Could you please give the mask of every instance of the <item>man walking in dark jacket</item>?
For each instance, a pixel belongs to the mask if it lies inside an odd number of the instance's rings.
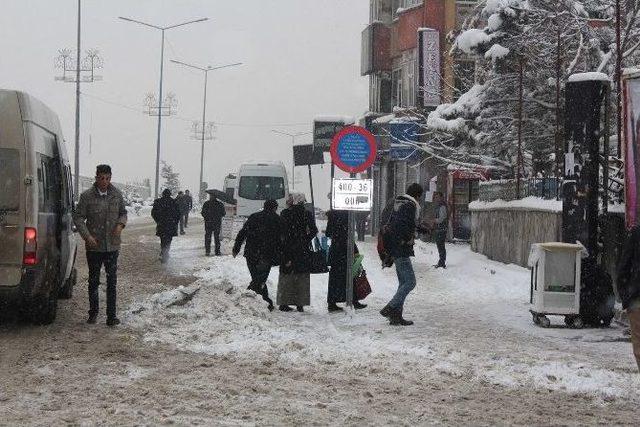
[[[618,294],[621,300],[623,307],[626,311],[629,319],[633,349],[636,361],[640,371],[640,226],[635,226],[630,231],[622,251],[621,256],[616,283],[617,283]]]
[[[177,202],[172,198],[170,189],[165,189],[162,193],[162,197],[155,200],[153,204],[151,215],[154,220],[157,224],[156,231],[156,235],[160,237],[161,243],[161,250],[160,259],[163,264],[167,262],[169,258],[169,252],[172,240],[178,233],[178,225],[180,218],[180,210]]]
[[[127,212],[122,194],[110,183],[112,175],[110,165],[97,165],[95,183],[91,188],[82,193],[73,215],[74,223],[86,245],[86,254],[89,271],[88,288],[90,307],[87,323],[92,324],[96,323],[99,310],[99,296],[100,272],[103,264],[105,268],[107,287],[107,326],[117,326],[120,322],[116,315],[117,263],[121,241],[121,233],[127,222]]]
[[[213,193],[210,193],[210,199],[203,204],[201,212],[205,222],[205,248],[206,256],[211,256],[211,237],[213,232],[215,244],[215,255],[217,256],[221,255],[220,248],[220,234],[222,219],[226,214],[224,206],[222,202],[218,201]]]
[[[270,299],[266,282],[272,266],[279,264],[280,252],[280,239],[281,221],[279,216],[276,212],[278,205],[275,200],[267,200],[264,204],[264,209],[249,216],[236,238],[232,254],[234,258],[237,256],[244,241],[246,240],[244,255],[252,279],[248,288],[261,295],[268,305],[270,312],[274,309],[273,301]]]
[[[193,208],[193,199],[191,195],[189,190],[185,190],[184,198],[185,200],[185,213],[183,214],[184,224],[184,228],[188,228],[188,224],[189,214],[190,212]]]
[[[182,192],[183,191],[178,191],[178,195],[176,197],[176,203],[178,203],[178,209],[180,209],[180,235],[184,234],[184,229],[187,228],[187,219],[189,216],[189,212],[191,209],[191,196]]]
[[[416,280],[410,257],[415,255],[413,249],[416,230],[422,230],[422,227],[417,227],[417,222],[420,216],[420,206],[419,201],[424,191],[419,184],[415,183],[409,186],[405,195],[396,197],[393,210],[388,225],[389,229],[389,253],[394,259],[399,285],[396,293],[390,302],[379,313],[390,319],[390,325],[412,326],[413,322],[403,318],[403,306],[406,298],[416,284]]]

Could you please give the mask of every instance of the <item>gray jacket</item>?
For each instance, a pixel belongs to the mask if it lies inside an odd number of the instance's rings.
[[[86,239],[88,236],[92,236],[97,240],[98,244],[97,248],[87,248],[88,251],[105,252],[119,251],[121,240],[119,236],[114,236],[113,232],[118,223],[126,227],[127,219],[127,213],[123,197],[120,191],[112,185],[108,187],[106,196],[101,196],[95,185],[81,194],[80,199],[73,214],[74,222],[81,236]]]
[[[436,206],[434,210],[435,220],[435,232],[446,233],[448,229],[448,210],[445,204],[441,203]]]

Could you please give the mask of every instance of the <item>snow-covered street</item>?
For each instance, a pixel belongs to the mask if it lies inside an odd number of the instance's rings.
[[[1,339],[6,342],[0,386],[0,407],[8,424],[46,420],[71,424],[163,422],[229,425],[262,424],[537,424],[634,423],[640,396],[640,381],[623,328],[616,326],[601,330],[565,328],[561,318],[552,319],[559,327],[545,330],[533,325],[528,309],[529,271],[494,262],[471,252],[466,244],[450,245],[447,271],[431,268],[437,253],[434,245],[419,243],[414,264],[419,284],[407,300],[406,317],[417,322],[411,327],[393,327],[377,313],[396,290],[395,269],[380,269],[372,240],[360,245],[373,293],[364,301],[370,307],[353,313],[326,313],[326,275],[312,275],[312,305],[303,313],[268,312],[265,301],[246,289],[250,278],[243,257],[203,257],[201,224],[193,223],[187,235],[174,239],[170,264],[163,270],[156,259],[158,242],[148,219],[141,218],[126,233],[119,282],[122,326],[116,329],[85,325],[86,296],[80,284],[70,307],[64,305],[58,323],[42,329],[13,323],[0,326]],[[275,295],[278,272],[273,268],[269,281],[270,294]],[[230,254],[230,242],[225,242],[223,253]],[[193,298],[183,302],[184,293]]]

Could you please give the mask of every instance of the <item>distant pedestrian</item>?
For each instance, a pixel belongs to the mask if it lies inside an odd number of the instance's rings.
[[[180,235],[184,235],[185,233],[184,229],[186,228],[186,218],[190,210],[190,203],[185,194],[181,191],[179,191],[175,199],[178,205],[180,213],[179,224],[179,229]]]
[[[107,289],[107,325],[114,326],[120,323],[116,315],[116,307],[117,263],[121,241],[121,233],[127,222],[127,213],[122,193],[110,183],[112,175],[110,165],[97,165],[95,182],[91,188],[82,193],[73,215],[75,225],[85,242],[87,260],[89,271],[88,288],[90,308],[87,323],[92,324],[96,323],[99,310],[99,295],[100,273],[103,264],[105,268]]]
[[[191,195],[189,190],[185,190],[184,198],[185,200],[185,211],[183,215],[184,224],[184,228],[188,228],[188,224],[189,214],[192,209],[193,209],[193,199]]]
[[[248,289],[252,290],[261,295],[268,304],[270,312],[274,309],[273,301],[270,299],[266,283],[272,266],[280,264],[280,247],[281,219],[277,213],[278,203],[274,200],[266,200],[263,210],[250,215],[242,228],[236,237],[232,254],[234,258],[239,254],[242,244],[246,241],[244,255],[252,279]]]
[[[419,184],[415,183],[408,186],[406,194],[395,198],[394,207],[387,225],[388,229],[389,242],[385,244],[394,261],[399,284],[396,293],[392,299],[379,313],[385,317],[389,317],[391,325],[399,325],[406,326],[414,323],[403,318],[403,307],[408,294],[415,288],[416,280],[410,257],[415,255],[413,249],[416,230],[423,230],[417,226],[417,222],[420,217],[420,205],[419,201],[423,193],[423,188]]]
[[[343,311],[343,308],[336,304],[341,303],[346,301],[347,268],[352,268],[347,265],[348,211],[343,211],[332,210],[327,213],[328,221],[326,230],[326,234],[331,240],[331,244],[329,247],[329,258],[328,263],[330,267],[327,296],[328,312]],[[354,286],[353,301],[353,308],[358,309],[364,308],[368,305],[360,303],[356,296]],[[354,255],[359,253],[357,247],[354,242],[352,249]]]
[[[226,214],[224,204],[216,199],[216,196],[212,193],[210,193],[210,199],[203,204],[201,212],[205,222],[205,250],[206,256],[211,256],[211,239],[213,235],[215,246],[215,255],[220,257],[221,253],[220,232],[222,223],[222,219]]]
[[[630,231],[623,247],[621,254],[616,282],[619,296],[621,300],[623,308],[627,313],[630,325],[633,351],[639,369],[640,371],[640,226],[635,226]]]
[[[280,274],[278,283],[277,302],[281,311],[291,311],[290,305],[294,305],[299,312],[304,312],[304,306],[310,305],[310,290],[311,242],[317,234],[318,230],[312,213],[306,210],[304,204],[306,200],[303,193],[290,193],[287,202],[287,208],[282,211],[281,216],[282,232],[282,256],[280,266]]]
[[[357,237],[358,241],[363,242],[365,241],[365,237],[368,217],[370,212],[365,211],[361,212],[355,212],[355,221]]]
[[[435,205],[434,212],[434,218],[431,223],[437,248],[439,255],[439,262],[433,267],[438,268],[446,268],[446,252],[445,243],[448,230],[448,210],[442,193],[438,191],[433,193],[433,201]]]
[[[160,237],[161,247],[160,259],[163,264],[168,262],[170,248],[173,237],[178,236],[178,225],[180,218],[180,212],[178,204],[171,196],[171,189],[165,189],[162,193],[162,197],[155,200],[152,208],[151,215],[156,223],[156,235]]]

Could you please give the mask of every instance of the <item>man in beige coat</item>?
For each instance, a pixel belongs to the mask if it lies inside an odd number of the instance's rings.
[[[74,223],[85,242],[89,276],[88,284],[90,308],[87,323],[92,324],[96,323],[99,310],[99,296],[100,272],[103,264],[105,268],[107,284],[107,326],[114,326],[120,323],[116,315],[117,262],[121,240],[121,233],[127,222],[127,213],[123,197],[120,191],[111,184],[111,169],[109,165],[98,165],[96,171],[96,181],[92,187],[81,194],[74,215]]]

